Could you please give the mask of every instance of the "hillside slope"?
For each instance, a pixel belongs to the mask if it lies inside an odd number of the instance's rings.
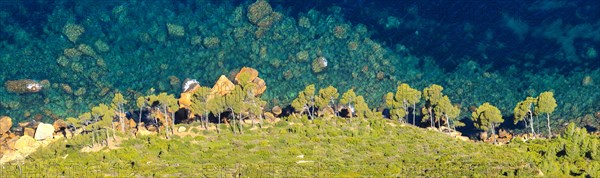
[[[248,123],[243,134],[235,135],[222,124],[220,135],[214,129],[202,130],[200,126],[186,125],[189,129],[168,140],[161,136],[141,136],[125,139],[118,145],[95,152],[82,152],[91,138],[87,135],[80,135],[73,139],[55,142],[33,154],[21,164],[5,165],[2,170],[3,175],[18,174],[19,170],[32,173],[71,176],[87,175],[116,176],[214,176],[222,175],[262,176],[363,176],[367,175],[384,176],[410,175],[437,176],[535,175],[540,173],[533,162],[522,149],[456,140],[445,134],[409,126],[401,126],[389,120],[379,119],[326,119],[310,121],[305,118],[287,118],[288,121],[282,121],[271,124],[265,123],[263,128],[253,127]]]

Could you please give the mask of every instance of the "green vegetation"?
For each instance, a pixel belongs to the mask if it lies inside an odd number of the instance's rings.
[[[550,123],[550,114],[554,112],[554,111],[557,106],[554,96],[553,92],[542,92],[539,96],[535,98],[531,97],[527,97],[524,101],[520,101],[514,108],[514,123],[516,124],[520,121],[525,121],[526,127],[527,127],[528,122],[531,129],[531,133],[535,136],[534,121],[534,115],[537,116],[542,114],[546,115],[548,134],[548,138],[552,136]]]
[[[423,89],[423,97],[425,101],[425,105],[422,110],[422,112],[424,116],[423,118],[428,117],[430,121],[430,125],[431,127],[435,127],[434,115],[433,111],[435,107],[437,107],[438,102],[442,99],[443,95],[442,92],[443,88],[439,85],[433,84]],[[422,121],[424,122],[427,120],[423,119]]]
[[[309,117],[314,120],[314,110],[313,110],[315,106],[315,88],[314,84],[310,84],[312,85],[305,86],[307,87],[302,91],[298,93],[298,97],[292,101],[291,105],[294,109],[296,111],[302,113],[308,113]]]
[[[408,108],[416,108],[422,93],[406,84],[400,84],[395,94],[390,92],[386,96],[386,104],[391,110],[391,120],[385,119],[379,111],[370,109],[363,97],[350,89],[342,95],[338,103],[350,112],[343,116],[338,115],[336,105],[339,94],[332,85],[319,90],[316,96],[314,85],[310,85],[300,92],[293,105],[300,114],[293,114],[274,123],[262,121],[262,115],[266,102],[253,94],[256,85],[247,81],[248,74],[241,74],[239,83],[226,95],[212,95],[208,87],[200,87],[192,93],[190,110],[193,118],[201,117],[200,122],[186,125],[185,133],[175,132],[174,114],[180,107],[175,96],[164,93],[138,98],[137,103],[139,110],[148,109],[156,123],[158,133],[163,126],[165,134],[145,135],[116,134],[114,118],[123,126],[123,104],[128,102],[117,92],[110,106],[100,104],[77,118],[69,118],[65,121],[76,128],[82,128],[82,132],[71,139],[55,142],[31,155],[19,166],[45,165],[43,172],[51,172],[58,176],[85,175],[89,169],[73,169],[73,166],[90,166],[103,176],[266,176],[296,176],[301,175],[321,177],[356,176],[486,176],[529,176],[544,175],[557,177],[568,176],[596,177],[600,168],[600,138],[596,135],[591,135],[584,129],[569,125],[562,135],[552,139],[532,139],[519,136],[503,145],[495,145],[479,142],[462,141],[455,136],[406,124]],[[449,130],[466,125],[458,120],[460,108],[441,92],[443,88],[435,84],[423,89],[424,106],[422,118],[428,118],[432,125],[441,129],[443,123]],[[544,92],[537,98],[529,97],[515,106],[515,123],[528,119],[533,129],[533,115],[546,114],[548,120],[556,105],[551,92]],[[496,143],[496,129],[504,121],[500,109],[485,102],[470,114],[476,128],[492,132],[492,137]],[[210,112],[219,119],[214,133],[207,125]],[[217,175],[203,169],[205,164],[221,166]],[[223,111],[229,113],[228,124],[220,124]],[[118,145],[108,145],[110,137],[113,141],[122,140]],[[333,109],[336,115],[325,115],[329,109]],[[254,127],[254,119],[259,119],[259,128]],[[265,169],[264,165],[277,165],[272,169]],[[247,119],[252,120],[252,125],[246,124]],[[160,165],[170,165],[167,169]]]
[[[553,92],[543,92],[538,96],[538,100],[536,103],[535,111],[536,109],[536,114],[546,114],[547,121],[548,135],[550,138],[552,135],[550,123],[550,114],[554,111],[557,106],[556,101],[553,96]]]
[[[318,118],[313,122],[302,122],[305,117],[288,117],[277,123],[265,123],[266,129],[248,130],[244,135],[235,135],[231,132],[200,132],[196,135],[179,137],[174,135],[169,141],[159,136],[141,136],[124,140],[117,150],[106,149],[96,152],[84,153],[79,151],[92,139],[89,135],[80,135],[72,139],[55,142],[31,155],[21,166],[46,165],[38,167],[38,171],[58,176],[98,174],[104,176],[223,176],[239,175],[244,176],[314,176],[318,177],[359,176],[466,176],[470,177],[521,176],[529,177],[542,175],[554,177],[573,176],[583,176],[594,177],[598,176],[600,155],[598,148],[600,138],[590,135],[583,129],[570,125],[561,137],[550,140],[539,139],[526,142],[518,141],[502,146],[496,146],[480,142],[476,143],[460,141],[441,133],[410,126],[401,127],[390,123],[395,121],[378,118],[355,118],[353,123],[340,125],[323,118]],[[5,175],[18,174],[18,171],[11,172],[12,168],[18,168],[8,165],[2,170]],[[195,126],[192,130],[198,130]]]
[[[327,87],[323,89],[320,89],[318,93],[318,97],[316,99],[316,105],[322,113],[329,108],[334,111],[335,116],[339,116],[338,111],[336,106],[336,102],[338,99],[339,95],[338,90],[334,87],[330,85],[330,86]]]
[[[401,118],[405,117],[409,114],[408,108],[412,106],[413,111],[412,123],[415,124],[416,112],[415,114],[416,104],[420,102],[421,92],[418,90],[412,88],[407,84],[403,83],[398,86],[395,94],[390,92],[386,94],[386,105],[390,110],[390,114],[392,119],[402,122]],[[408,122],[407,117],[404,122]]]
[[[209,105],[210,98],[211,100],[213,96],[210,92],[211,89],[203,86],[203,87],[198,88],[192,95],[191,99],[192,105],[190,106],[190,110],[192,113],[200,115],[201,121],[205,129],[207,129],[209,123],[208,116],[211,111]]]
[[[456,126],[461,127],[466,125],[457,119],[460,113],[460,108],[457,106],[453,105],[448,97],[449,96],[443,96],[441,100],[439,100],[434,109],[434,111],[435,115],[439,121],[439,122],[444,121],[446,122],[448,128],[452,128],[453,130]]]
[[[537,101],[537,99],[532,97],[527,97],[524,101],[520,101],[515,107],[514,110],[514,124],[516,124],[520,121],[525,121],[525,125],[526,129],[528,127],[528,123],[531,130],[531,134],[535,135],[535,131],[533,123],[534,123],[534,119],[533,114],[534,116],[533,108]]]
[[[501,124],[504,120],[501,113],[499,109],[492,105],[486,102],[478,107],[471,115],[471,118],[474,122],[475,127],[482,130],[487,131],[491,131],[494,136],[495,134],[495,129],[497,125]]]
[[[121,127],[121,132],[125,132],[125,123],[126,118],[125,115],[125,111],[124,106],[127,102],[124,98],[122,94],[119,92],[117,92],[112,100],[111,107],[117,112],[117,116],[119,123],[119,124]]]

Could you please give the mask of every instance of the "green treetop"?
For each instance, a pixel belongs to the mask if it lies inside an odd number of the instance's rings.
[[[390,92],[386,94],[385,99],[386,105],[390,110],[390,115],[391,119],[401,121],[401,118],[405,117],[407,114],[406,110],[403,107],[403,103],[399,102],[398,101],[394,99],[394,93]]]
[[[195,114],[202,115],[201,119],[205,129],[208,127],[208,114],[210,111],[208,107],[208,103],[210,96],[211,98],[211,92],[210,94],[211,89],[207,87],[200,87],[192,94],[191,101],[190,111]]]
[[[106,128],[104,127],[108,127],[114,122],[112,122],[115,115],[115,113],[114,109],[111,108],[104,104],[100,104],[99,106],[96,106],[92,108],[91,116],[97,121],[99,127]]]
[[[92,121],[92,116],[90,112],[86,112],[82,114],[78,117],[80,121]]]
[[[439,100],[434,109],[435,117],[436,115],[436,120],[438,120],[438,122],[445,121],[447,125],[448,128],[452,128],[451,125],[452,123],[456,128],[456,126],[461,127],[465,125],[465,124],[461,122],[457,119],[460,113],[460,109],[459,107],[452,104],[448,96],[444,96]]]
[[[355,112],[358,117],[363,118],[368,118],[373,116],[373,114],[371,110],[369,108],[363,97],[364,96],[357,96],[354,103],[355,107]]]
[[[433,109],[438,102],[438,101],[442,99],[443,95],[442,93],[443,87],[439,85],[435,84],[433,84],[424,89],[422,94],[425,101],[426,101],[425,106],[425,108],[423,108],[423,114],[429,117],[430,121],[431,127],[435,127],[435,123],[433,115]]]
[[[533,107],[537,102],[537,98],[529,97],[528,96],[525,100],[518,102],[514,109],[514,124],[516,124],[520,121],[524,120],[527,128],[528,122],[531,129],[531,133],[535,135],[533,124],[533,111],[532,113]]]
[[[353,90],[354,89],[349,89],[349,90],[345,92],[342,96],[340,100],[340,104],[345,105],[346,105],[347,108],[349,112],[350,117],[352,118],[355,110],[354,105],[355,105],[357,96]]]
[[[490,130],[492,131],[492,134],[495,134],[495,127],[496,125],[501,123],[504,121],[501,114],[500,110],[494,106],[486,102],[485,104],[479,106],[476,110],[477,111],[472,112],[471,118],[474,122],[475,127],[485,131]]]
[[[121,127],[121,132],[125,132],[125,119],[126,121],[125,114],[123,105],[127,103],[123,96],[120,92],[116,92],[113,99],[112,100],[111,107],[115,109],[114,110],[118,112],[117,116],[119,120],[119,124]]]
[[[98,126],[96,127],[101,128],[107,129],[106,130],[106,135],[108,138],[108,127],[112,126],[113,138],[114,140],[115,138],[115,133],[114,124],[113,120],[116,114],[114,109],[109,107],[108,106],[104,104],[99,104],[101,105],[92,108],[91,116],[95,118],[94,119],[99,121],[92,125]],[[101,118],[101,120],[97,119]]]
[[[331,107],[337,115],[337,109],[333,107],[335,107],[335,103],[339,96],[339,94],[336,88],[332,86],[328,86],[328,87],[319,90],[319,94],[317,98],[315,99],[316,101],[316,105],[320,110],[324,110],[327,107]]]
[[[303,91],[299,92],[298,97],[292,101],[292,107],[297,111],[301,113],[306,112],[308,112],[310,118],[314,120],[312,108],[316,107],[315,106],[315,88],[314,84],[313,84],[306,86],[306,87]]]
[[[208,110],[212,113],[217,117],[218,123],[220,126],[221,122],[221,113],[225,111],[226,108],[225,103],[225,97],[221,97],[223,96],[216,94],[218,95],[215,95],[208,101],[207,106]],[[217,127],[217,131],[219,131],[218,129],[218,125]]]
[[[142,111],[147,105],[147,101],[148,101],[146,97],[142,96],[141,96],[139,97],[138,97],[136,101],[136,105],[139,109],[138,117],[139,115],[138,122],[138,126],[142,121],[141,122],[142,115]]]
[[[411,88],[409,84],[401,83],[397,88],[395,95],[392,93],[388,93],[386,96],[386,103],[390,110],[390,114],[392,115],[392,119],[396,119],[400,120],[400,118],[405,117],[409,113],[408,109],[411,105],[413,109],[413,125],[415,121],[415,112],[416,105],[420,100],[421,92],[415,89]]]
[[[550,122],[550,114],[554,111],[557,106],[555,98],[553,96],[553,92],[546,91],[548,92],[546,92],[541,93],[538,97],[537,104],[535,108],[536,113],[542,114],[546,114],[547,118],[548,136],[550,137],[552,136]]]
[[[159,104],[159,110],[163,113],[164,119],[165,120],[161,121],[165,127],[167,136],[168,137],[169,132],[173,130],[172,127],[174,127],[174,114],[178,109],[179,108],[177,99],[175,98],[173,94],[168,94],[163,92],[158,95],[151,95],[147,98],[149,98],[149,103],[153,103],[158,102]],[[169,116],[168,112],[169,114],[170,112],[170,118]]]
[[[225,103],[226,107],[230,112],[231,110],[233,125],[237,126],[240,132],[244,132],[241,129],[241,113],[246,110],[245,109],[246,107],[243,103],[243,101],[246,96],[246,92],[242,89],[240,85],[235,85],[235,87],[232,91],[232,92],[226,95],[225,98]],[[239,116],[238,118],[240,122],[236,125],[236,120],[235,116],[236,112]],[[234,134],[235,132],[235,127],[234,129]]]

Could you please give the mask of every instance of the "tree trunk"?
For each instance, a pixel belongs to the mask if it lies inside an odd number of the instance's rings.
[[[109,141],[108,143],[109,135],[108,129],[105,129],[106,139],[107,146],[109,146]],[[114,139],[114,134],[113,137]]]
[[[208,130],[209,119],[208,118],[208,112],[205,112],[205,114],[204,121],[203,121],[205,129]]]
[[[416,125],[415,119],[416,115],[415,110],[416,106],[416,102],[414,105],[413,103],[413,125]]]
[[[547,113],[547,120],[548,134],[548,138],[551,138],[552,136],[550,123],[550,119],[549,118],[550,114]]]
[[[435,127],[432,112],[430,107],[428,110],[430,121],[431,122],[430,125],[431,127]]]
[[[138,127],[141,122],[142,114],[142,110],[144,106],[145,108],[145,102],[141,108],[140,106],[139,115],[138,123],[136,124],[136,128],[138,128]]]
[[[173,111],[171,114],[172,126],[172,130],[171,131],[173,136],[175,128],[175,126],[174,128],[175,124],[175,116],[174,118],[175,114]]]
[[[494,137],[495,133],[495,124],[492,123],[491,125],[492,129],[492,135],[491,136],[494,140],[494,144],[496,144],[496,138]]]
[[[450,123],[449,119],[447,115],[444,115],[447,121],[447,125],[448,129],[452,128],[450,127]]]
[[[241,127],[243,127],[242,123],[243,125],[242,120],[243,120],[241,115],[241,111],[238,115],[239,115],[238,120],[239,118],[239,130],[240,134],[243,134],[243,128]]]
[[[163,105],[163,110],[164,108],[163,112],[164,122],[166,131],[165,133],[167,140],[169,137],[169,131],[170,133],[169,124],[170,126],[168,119],[167,110],[166,105]]]
[[[532,134],[535,139],[535,135],[534,122],[532,114],[532,112],[529,112],[530,123],[528,124],[530,125]]]
[[[232,130],[234,134],[236,134],[235,130],[236,124],[235,114],[233,110],[231,112],[233,113],[231,114],[233,117],[232,122],[233,122],[232,126]]]
[[[120,117],[121,126],[121,130],[124,134],[125,130],[125,118],[122,117],[124,116],[119,115]],[[119,104],[120,113],[125,114],[123,108],[122,104]]]
[[[91,131],[92,137],[92,147],[94,147],[95,141],[95,135],[93,126]]]

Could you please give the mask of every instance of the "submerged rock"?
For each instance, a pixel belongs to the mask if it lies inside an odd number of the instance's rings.
[[[5,87],[8,92],[20,94],[27,93],[36,93],[42,90],[43,86],[38,82],[34,80],[28,79],[22,79],[20,80],[10,80],[5,82]]]

